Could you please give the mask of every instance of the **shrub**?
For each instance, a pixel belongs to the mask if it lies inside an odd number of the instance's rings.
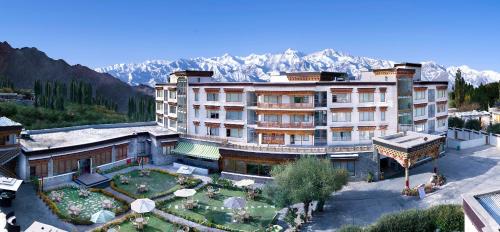
[[[370,226],[369,231],[372,232],[423,232],[434,231],[435,227],[433,221],[426,212],[422,210],[408,210],[400,213],[389,214],[381,217],[374,225]]]
[[[432,207],[428,211],[429,217],[433,219],[436,228],[440,229],[441,232],[463,231],[464,221],[464,214],[461,206],[457,205],[440,205]]]
[[[374,176],[372,172],[368,172],[367,178],[367,182],[369,183],[373,182],[374,178]]]
[[[463,128],[465,122],[461,118],[455,117],[449,117],[448,120],[448,126],[451,127],[459,128]]]
[[[470,119],[465,122],[464,128],[472,130],[480,131],[481,129],[481,122],[479,120],[475,119]]]
[[[348,226],[344,226],[338,231],[341,232],[362,232],[366,231],[361,227],[352,225],[346,225]]]

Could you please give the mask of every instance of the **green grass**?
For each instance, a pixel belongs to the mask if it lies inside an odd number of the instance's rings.
[[[102,106],[92,105],[81,105],[70,103],[66,104],[64,111],[53,110],[39,107],[21,105],[9,102],[0,102],[0,115],[5,116],[13,120],[22,124],[26,129],[40,129],[72,126],[93,124],[116,123],[125,122],[129,121],[126,115],[109,110]]]
[[[150,176],[139,176],[140,170],[135,170],[123,175],[129,176],[129,184],[122,184],[119,180],[119,175],[115,175],[113,179],[114,184],[120,192],[125,192],[129,196],[136,198],[152,198],[157,197],[161,195],[165,195],[174,191],[181,188],[176,182],[177,179],[176,176],[154,170],[150,170]],[[149,191],[141,194],[137,192],[137,187],[135,186],[140,184],[145,184],[149,187]]]
[[[232,213],[232,209],[223,208],[223,201],[230,197],[245,197],[245,192],[241,190],[236,190],[222,188],[218,196],[214,199],[208,198],[205,193],[205,187],[199,192],[197,192],[193,199],[198,200],[198,207],[192,210],[182,209],[182,203],[183,199],[177,198],[173,200],[162,203],[159,209],[199,223],[206,222],[212,223],[216,225],[220,225],[233,230],[248,231],[261,231],[268,227],[272,222],[276,214],[278,209],[271,205],[261,198],[256,198],[256,200],[247,200],[247,209],[251,217],[250,221],[245,223],[234,223],[232,222],[230,213]]]
[[[101,204],[103,200],[107,199],[112,201],[114,208],[116,209],[122,206],[122,203],[117,201],[113,198],[102,194],[97,192],[90,192],[89,196],[85,198],[78,197],[78,188],[68,187],[52,191],[63,192],[63,195],[61,202],[54,202],[58,208],[61,213],[68,216],[68,209],[70,202],[80,206],[82,210],[79,217],[83,219],[90,219],[91,215],[101,210],[102,208]],[[51,191],[47,192],[47,196],[50,196]]]
[[[154,215],[148,215],[149,219],[148,223],[141,232],[157,232],[170,231],[174,231],[174,225]],[[120,232],[133,232],[137,231],[135,227],[130,221],[131,220],[128,220],[119,225],[120,227]]]

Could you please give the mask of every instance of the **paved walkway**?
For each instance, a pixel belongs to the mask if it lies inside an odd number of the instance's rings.
[[[390,179],[373,183],[359,182],[351,183],[341,191],[335,194],[325,205],[325,213],[316,213],[311,224],[306,227],[306,231],[334,231],[343,225],[348,224],[365,225],[373,223],[383,214],[414,208],[427,208],[434,205],[443,204],[461,204],[461,195],[468,192],[479,191],[487,186],[498,185],[500,181],[500,149],[488,146],[459,151],[453,150],[447,150],[446,155],[438,160],[439,171],[446,176],[448,183],[436,192],[427,195],[423,200],[419,200],[415,197],[403,197],[400,193],[404,185],[404,177]],[[432,174],[432,161],[410,170],[410,185],[415,186],[428,182]]]

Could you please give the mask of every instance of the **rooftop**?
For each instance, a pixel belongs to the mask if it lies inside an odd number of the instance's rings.
[[[421,133],[409,131],[405,133],[399,133],[382,137],[378,137],[373,139],[374,143],[381,143],[391,145],[395,147],[402,148],[407,150],[414,147],[426,144],[433,141],[438,140],[443,138],[443,136],[432,134]]]
[[[21,139],[21,144],[24,151],[35,151],[81,145],[88,144],[132,135],[140,133],[148,133],[154,136],[159,136],[176,134],[176,132],[157,126],[155,122],[148,122],[146,123],[127,123],[111,124],[93,125],[50,129],[26,131],[30,135],[30,139]]]
[[[481,190],[481,192],[473,192],[462,195],[463,199],[463,206],[465,215],[469,218],[478,231],[500,231],[500,189],[498,189],[498,186],[493,185]]]
[[[496,192],[495,192],[482,195],[476,196],[476,198],[482,206],[492,217],[499,225],[500,223],[500,191]]]
[[[0,117],[0,127],[6,127],[17,126],[21,126],[23,125],[10,119],[6,117]]]

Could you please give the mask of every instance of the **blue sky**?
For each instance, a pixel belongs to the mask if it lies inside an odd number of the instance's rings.
[[[474,68],[500,71],[500,13],[500,1],[344,1],[273,1],[267,0],[237,1],[212,0],[200,1],[162,1],[158,0],[140,1],[108,0],[68,1],[11,0],[0,3],[0,41],[7,41],[15,47],[36,47],[54,58],[61,58],[72,64],[78,63],[92,67],[98,67],[118,63],[140,62],[149,59],[169,59],[218,56],[227,53],[234,55],[247,55],[251,53],[282,52],[289,47],[306,53],[329,48],[355,55],[403,61],[414,61],[432,60],[445,65],[456,65],[467,64]]]

